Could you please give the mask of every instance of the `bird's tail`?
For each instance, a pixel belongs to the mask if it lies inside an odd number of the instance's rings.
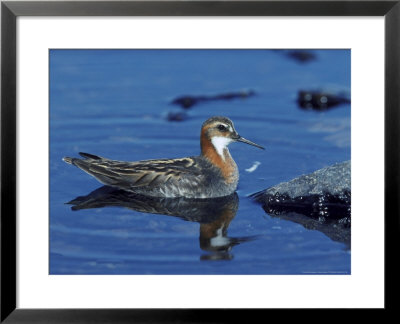
[[[63,157],[62,160],[67,163],[69,164],[73,164],[73,159],[75,158],[67,157]]]
[[[100,157],[92,154],[81,152],[79,152],[79,156],[80,155],[86,159],[100,160],[102,158]],[[79,160],[81,160],[80,159],[68,157],[65,157],[61,159],[68,164],[74,164],[74,161]]]

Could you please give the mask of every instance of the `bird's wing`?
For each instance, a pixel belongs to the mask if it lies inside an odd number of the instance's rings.
[[[71,163],[98,179],[102,183],[123,188],[148,187],[155,187],[167,183],[178,183],[183,180],[197,182],[201,181],[203,176],[199,165],[196,158],[191,158],[151,160],[132,162],[127,162],[112,160],[85,153],[79,153],[86,159],[71,159]]]

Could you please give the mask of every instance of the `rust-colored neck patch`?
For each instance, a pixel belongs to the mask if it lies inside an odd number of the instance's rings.
[[[224,178],[227,183],[232,183],[236,180],[234,176],[236,169],[236,165],[230,154],[228,149],[226,147],[223,151],[224,157],[219,155],[211,141],[207,135],[206,131],[204,128],[201,133],[201,137],[200,141],[201,143],[201,151],[202,155],[208,159],[213,165],[219,168]]]

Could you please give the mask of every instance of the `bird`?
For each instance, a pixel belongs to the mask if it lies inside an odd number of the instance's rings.
[[[239,135],[230,119],[222,116],[215,116],[206,120],[202,125],[200,135],[201,154],[197,156],[169,159],[158,159],[130,162],[114,160],[87,153],[80,152],[79,155],[83,158],[64,157],[62,160],[79,168],[95,178],[103,184],[146,196],[172,198],[181,197],[199,199],[229,196],[236,191],[239,179],[239,173],[238,168],[228,149],[228,145],[233,142],[242,142],[261,149],[265,148]]]

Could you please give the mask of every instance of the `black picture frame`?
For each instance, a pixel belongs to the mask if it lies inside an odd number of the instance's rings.
[[[400,213],[399,177],[400,79],[400,0],[390,1],[336,1],[332,0],[300,1],[273,1],[94,1],[1,1],[1,243],[1,322],[8,323],[98,323],[129,323],[159,322],[164,323],[230,322],[240,315],[260,316],[264,310],[188,309],[16,309],[16,204],[17,200],[16,167],[16,46],[17,42],[16,19],[20,16],[384,16],[385,22],[385,183],[385,309],[390,310],[397,306],[394,298],[399,277],[391,264],[398,254],[397,247],[399,243]]]

